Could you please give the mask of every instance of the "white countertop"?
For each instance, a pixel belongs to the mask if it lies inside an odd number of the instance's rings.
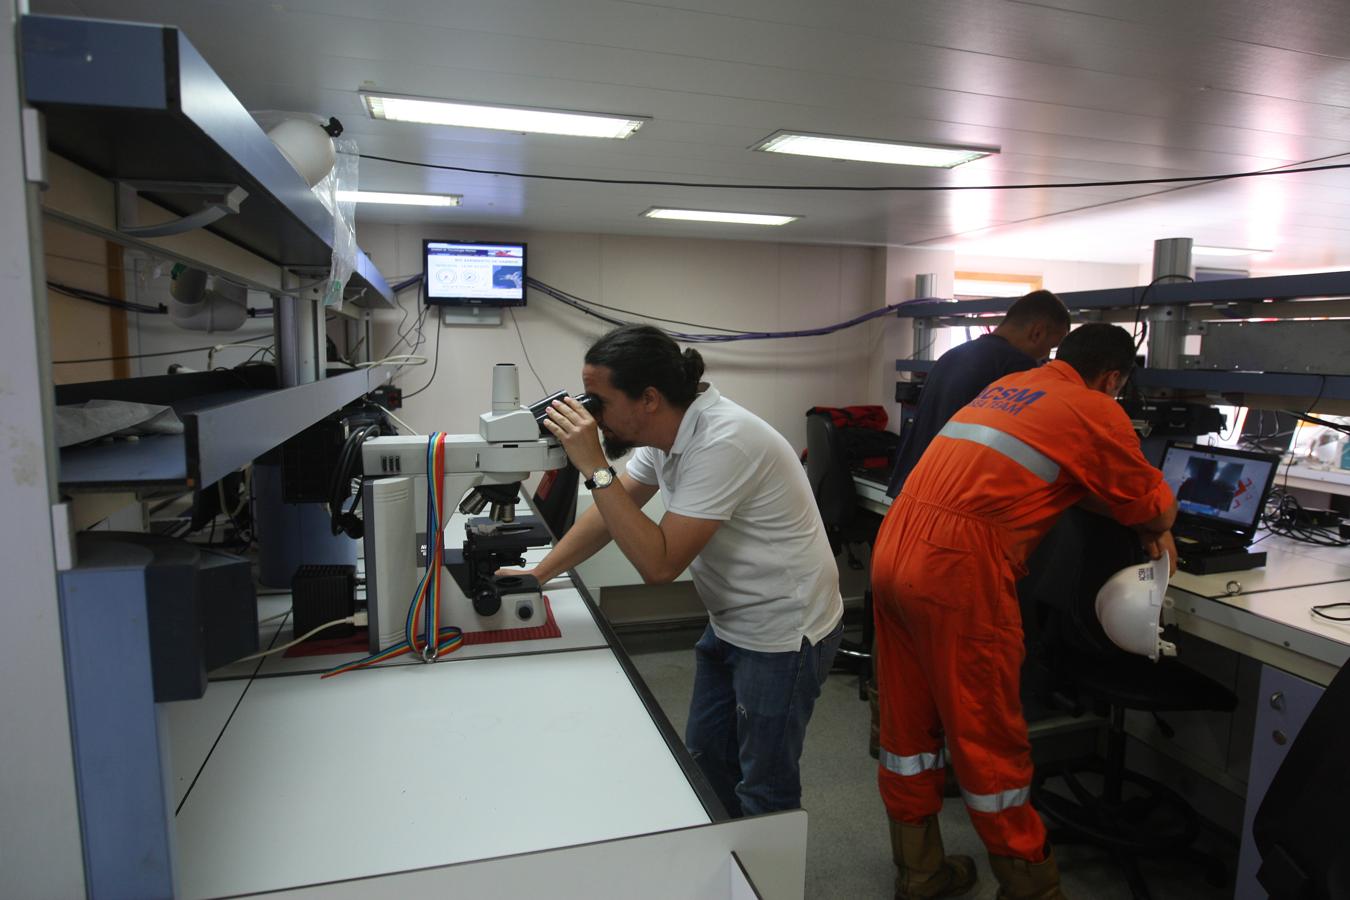
[[[1350,580],[1350,548],[1331,548],[1305,544],[1275,534],[1258,540],[1248,549],[1267,552],[1267,560],[1264,566],[1249,570],[1201,575],[1178,571],[1170,582],[1172,586],[1200,596],[1222,599],[1230,594],[1229,582],[1237,582],[1240,593],[1247,594],[1346,581]]]
[[[333,681],[301,676],[258,679],[251,683],[176,820],[180,887],[184,897],[209,897],[325,882],[588,842],[707,823],[708,817],[611,650],[595,650],[474,660],[468,664],[401,666],[355,672]]]
[[[317,673],[364,654],[285,658],[280,654],[217,669],[201,700],[161,705],[161,721],[170,755],[179,892],[186,897],[233,895],[360,878],[709,824],[702,802],[580,593],[563,577],[545,586],[561,637],[465,646],[432,665],[405,660],[324,680]],[[260,626],[261,647],[284,644],[292,635],[288,593],[259,597]],[[527,550],[527,565],[537,562],[548,550]]]

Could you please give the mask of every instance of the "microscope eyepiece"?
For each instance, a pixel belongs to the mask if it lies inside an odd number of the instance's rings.
[[[547,415],[547,411],[553,402],[572,395],[586,410],[594,416],[599,414],[602,404],[599,398],[586,393],[572,394],[567,391],[558,391],[527,407],[534,417],[538,425],[540,437],[551,437],[551,434],[544,425]]]

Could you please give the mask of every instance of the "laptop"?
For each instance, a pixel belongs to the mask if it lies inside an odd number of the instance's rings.
[[[1279,455],[1175,441],[1170,441],[1164,451],[1161,470],[1178,503],[1178,516],[1172,532],[1182,557],[1240,550],[1252,542],[1279,465]]]

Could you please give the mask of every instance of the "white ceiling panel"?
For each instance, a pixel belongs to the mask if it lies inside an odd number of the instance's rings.
[[[463,193],[464,207],[450,210],[361,207],[360,221],[442,222],[465,235],[478,226],[842,243],[954,246],[978,253],[1144,263],[1155,238],[1185,234],[1200,243],[1271,247],[1274,253],[1248,262],[1256,272],[1350,264],[1350,169],[1183,186],[1157,185],[913,193],[727,189],[728,185],[943,186],[1081,182],[1216,175],[1314,162],[1350,163],[1350,20],[1344,0],[1272,3],[1267,0],[1046,0],[1037,3],[1002,0],[666,0],[388,0],[378,5],[352,0],[32,0],[32,10],[179,25],[247,107],[337,115],[365,154],[434,165],[568,177],[691,182],[703,187],[592,184],[440,170],[367,160],[361,165],[364,188]],[[630,140],[610,142],[371,121],[357,98],[363,87],[452,99],[649,116],[651,120]],[[922,142],[993,144],[1003,152],[953,171],[776,156],[748,149],[778,129]],[[799,214],[803,220],[775,229],[647,220],[639,213],[655,205]]]

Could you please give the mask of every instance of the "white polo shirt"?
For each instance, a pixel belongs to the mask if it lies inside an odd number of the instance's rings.
[[[813,645],[830,633],[843,617],[836,564],[802,465],[788,442],[766,422],[729,400],[709,384],[686,411],[669,454],[651,447],[637,448],[627,465],[628,474],[644,484],[658,485],[667,511],[688,517],[721,520],[722,524],[688,568],[718,637],[741,648],[766,652],[797,651],[804,635]]]

